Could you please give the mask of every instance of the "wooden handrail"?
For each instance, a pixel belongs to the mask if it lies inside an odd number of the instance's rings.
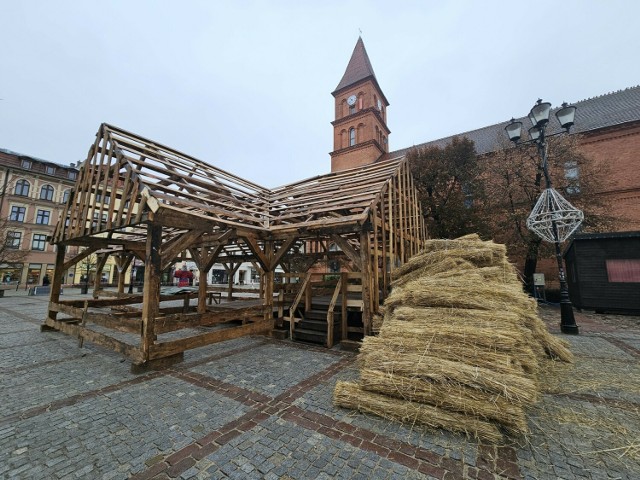
[[[328,308],[327,315],[327,347],[330,348],[333,346],[333,341],[334,311],[335,307],[338,297],[342,291],[342,277],[340,277],[337,283],[331,300]]]
[[[303,281],[293,303],[292,304],[289,311],[290,331],[290,338],[293,339],[293,334],[295,327],[295,312],[305,292],[311,277],[311,273],[307,273],[305,276]]]

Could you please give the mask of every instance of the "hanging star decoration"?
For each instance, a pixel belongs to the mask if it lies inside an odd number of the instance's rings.
[[[578,228],[584,220],[584,216],[582,211],[577,209],[552,187],[543,191],[535,205],[526,222],[527,228],[535,233],[544,240],[550,242],[563,242],[571,236]],[[554,222],[555,223],[558,239],[554,233]]]

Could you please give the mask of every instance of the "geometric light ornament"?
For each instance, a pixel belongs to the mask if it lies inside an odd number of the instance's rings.
[[[543,239],[549,242],[563,242],[571,236],[584,220],[584,216],[582,211],[577,209],[564,198],[554,188],[548,188],[543,191],[526,221],[527,228],[535,233]],[[556,239],[553,226],[554,222],[557,230],[558,238]]]

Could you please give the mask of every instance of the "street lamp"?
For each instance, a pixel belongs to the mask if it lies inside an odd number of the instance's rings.
[[[539,99],[530,112],[528,117],[532,126],[528,131],[530,139],[528,143],[534,143],[542,160],[541,167],[546,181],[546,190],[542,192],[527,221],[527,227],[545,240],[554,243],[560,283],[561,332],[568,334],[579,334],[579,329],[575,322],[573,310],[569,295],[560,246],[582,223],[583,215],[581,211],[576,209],[554,189],[548,171],[546,132],[551,110],[551,104]],[[563,103],[561,108],[555,114],[562,128],[568,133],[574,122],[576,107]],[[508,138],[517,145],[521,137],[522,123],[513,119],[505,128]]]

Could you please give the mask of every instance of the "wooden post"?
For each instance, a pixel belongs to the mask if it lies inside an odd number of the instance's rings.
[[[197,313],[206,313],[206,306],[207,284],[207,276],[208,272],[199,267],[199,287],[198,298]]]
[[[348,282],[349,276],[347,272],[341,272],[341,285],[342,289],[341,296],[341,339],[344,340],[348,339],[348,321],[347,316],[348,294]]]
[[[142,320],[143,324],[142,333],[142,341],[141,348],[145,361],[149,360],[150,347],[156,339],[155,332],[155,320],[159,311],[160,295],[161,261],[160,249],[162,237],[162,226],[148,223],[148,231],[147,235],[144,279],[143,300]]]
[[[235,274],[241,265],[241,263],[236,264],[232,263],[227,264],[223,262],[223,266],[228,275],[228,300],[231,301],[233,300],[233,281]]]
[[[96,267],[96,273],[94,281],[93,299],[97,299],[99,296],[99,292],[101,289],[101,282],[102,272],[108,258],[109,254],[103,254],[99,255]]]
[[[66,248],[63,244],[58,244],[56,253],[55,268],[51,284],[50,299],[50,303],[59,303],[60,294],[65,272],[63,269]],[[53,320],[56,320],[57,312],[49,309],[47,316]]]
[[[364,335],[371,335],[371,270],[370,266],[371,264],[369,246],[369,233],[365,231],[360,233],[360,250],[362,269],[362,285],[363,315]]]
[[[266,259],[265,272],[265,292],[264,305],[265,309],[264,316],[265,320],[271,319],[273,316],[273,299],[275,275],[274,276],[275,265],[273,261],[274,255],[274,246],[273,241],[269,240],[264,242],[264,251]]]
[[[120,256],[115,257],[116,266],[118,273],[118,283],[117,288],[118,294],[124,293],[124,287],[126,279],[126,273],[133,259],[134,255],[130,255],[126,257]]]

